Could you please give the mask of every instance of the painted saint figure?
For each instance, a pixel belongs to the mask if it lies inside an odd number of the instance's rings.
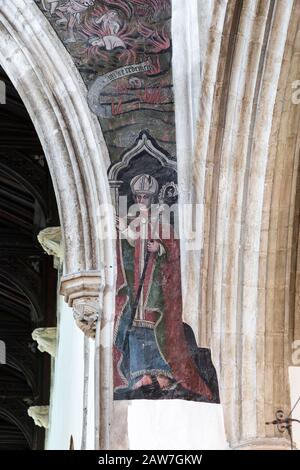
[[[82,15],[86,13],[89,9],[94,6],[96,0],[68,0],[60,6],[56,8],[55,13],[60,18],[56,22],[57,25],[67,25],[67,31],[69,36],[66,40],[66,42],[76,42],[74,31],[76,25],[79,25],[82,19]]]
[[[98,47],[106,49],[107,51],[111,51],[118,48],[126,49],[126,46],[122,38],[118,36],[121,30],[123,25],[123,21],[118,11],[114,10],[110,10],[100,17],[94,22],[101,28],[102,34],[99,33],[95,36],[90,37],[88,42],[93,46],[98,46]]]
[[[152,208],[160,186],[155,178],[146,174],[135,176],[131,181],[130,187],[138,209],[138,214],[128,227],[121,218],[116,220],[119,234],[117,254],[118,258],[118,270],[114,343],[114,380],[115,398],[173,398],[198,397],[203,401],[211,401],[213,396],[211,389],[202,376],[188,344],[182,317],[181,280],[180,271],[180,245],[174,234],[174,229],[163,222],[159,214],[153,216]],[[170,234],[165,239],[162,234]]]

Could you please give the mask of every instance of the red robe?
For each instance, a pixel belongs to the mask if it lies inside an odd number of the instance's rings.
[[[163,344],[158,345],[165,360],[171,369],[173,377],[183,387],[192,393],[200,395],[210,400],[212,399],[212,392],[202,378],[190,352],[184,333],[182,318],[182,303],[180,257],[180,242],[174,238],[174,231],[172,227],[168,227],[170,234],[169,239],[162,239],[163,229],[167,229],[165,225],[159,224],[160,243],[164,246],[165,254],[160,263],[160,281],[162,289],[164,308],[160,315],[157,311],[151,310],[151,306],[145,310],[145,319],[157,324],[155,328],[161,328],[165,331]],[[115,329],[115,338],[117,337],[123,314],[128,306],[129,298],[121,289],[128,285],[122,257],[122,246],[120,238],[117,244],[117,256],[118,266]],[[122,372],[121,364],[123,359],[123,352],[115,346],[114,351],[114,388],[128,387],[128,381]],[[145,298],[149,294],[153,280],[153,275],[157,260],[158,253],[151,253],[148,264],[144,284]],[[134,252],[134,295],[136,295],[140,279],[140,274],[138,269],[140,256],[140,243],[135,243]],[[149,240],[151,238],[149,223]]]

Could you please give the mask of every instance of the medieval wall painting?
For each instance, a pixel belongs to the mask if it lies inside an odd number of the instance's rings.
[[[155,137],[159,145],[166,149],[171,155],[175,155],[175,131],[174,100],[172,88],[171,63],[172,54],[171,47],[171,5],[169,0],[72,0],[36,1],[49,20],[74,60],[89,91],[88,100],[92,109],[99,117],[104,135],[113,161],[119,160],[124,151],[134,143],[141,130],[146,129]]]
[[[121,162],[112,165],[108,175],[115,193],[115,200],[122,200],[126,195],[126,208],[121,215],[117,215],[118,240],[117,245],[118,270],[114,343],[114,373],[115,399],[164,399],[181,398],[198,401],[218,402],[218,388],[215,371],[210,358],[210,350],[198,348],[191,328],[182,322],[182,304],[180,260],[180,241],[176,233],[176,204],[178,199],[176,161],[160,148],[151,135],[143,131],[132,148],[123,155]],[[175,209],[175,213],[170,212],[169,208]]]
[[[172,80],[171,0],[36,0],[70,53],[87,86],[89,109],[98,116],[110,154],[112,163],[108,175],[116,210],[116,224],[118,236],[116,247],[118,263],[114,341],[114,396],[115,400],[142,399],[170,399],[177,398],[215,403],[219,401],[218,383],[209,350],[198,347],[192,328],[182,321],[181,277],[180,272],[180,242],[176,228],[176,206],[178,199],[174,102]]]

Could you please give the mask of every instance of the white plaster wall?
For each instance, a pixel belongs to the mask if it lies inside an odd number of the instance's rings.
[[[70,438],[72,434],[74,440],[75,450],[80,449],[82,433],[83,402],[84,354],[84,335],[75,324],[72,309],[68,307],[61,296],[58,303],[59,304],[58,327],[58,343],[56,359],[53,364],[50,406],[50,425],[45,448],[48,450],[69,450]]]
[[[223,450],[229,448],[226,439],[223,418],[222,406],[179,400],[158,400],[154,401],[146,400],[138,400],[130,402],[128,409],[128,422],[129,448],[132,450]]]
[[[88,405],[87,414],[87,429],[86,450],[95,450],[95,359],[95,341],[89,338],[89,345],[90,349],[89,354],[89,369],[88,398],[87,407]]]

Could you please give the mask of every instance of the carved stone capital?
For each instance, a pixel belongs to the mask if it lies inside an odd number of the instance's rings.
[[[62,238],[61,227],[48,227],[40,232],[37,237],[40,244],[44,250],[47,254],[54,257],[54,267],[58,269],[62,262],[64,254],[63,251],[62,242],[61,244]]]
[[[97,322],[99,318],[100,314],[100,310],[99,301],[97,301],[92,297],[86,297],[88,298],[76,299],[73,304],[73,312],[74,318],[78,327],[83,331],[85,335],[91,338],[95,339]]]
[[[100,307],[99,298],[104,288],[100,273],[101,272],[95,271],[77,273],[72,275],[64,276],[61,281],[61,294],[65,296],[65,300],[73,310],[74,318],[78,326],[84,333],[87,337],[95,338],[97,321],[98,321],[100,314]]]
[[[35,425],[47,429],[49,428],[49,406],[33,406],[28,409],[28,414],[34,421]]]
[[[38,344],[38,350],[42,352],[46,352],[52,356],[53,357],[55,357],[56,353],[56,349],[57,331],[56,327],[50,327],[46,328],[41,328],[35,329],[32,333],[32,337]]]

